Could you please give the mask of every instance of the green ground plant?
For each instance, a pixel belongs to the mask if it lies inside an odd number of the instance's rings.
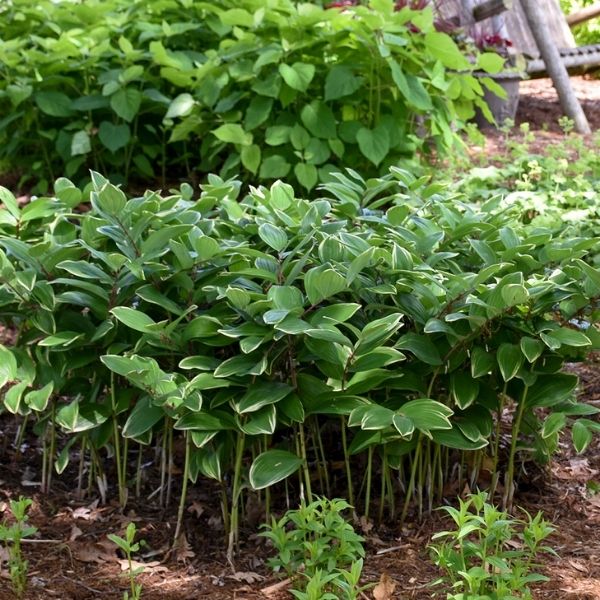
[[[569,235],[594,237],[600,234],[600,136],[596,135],[592,141],[586,144],[579,136],[571,135],[572,123],[563,119],[562,123],[564,138],[559,142],[546,145],[543,152],[535,149],[535,139],[527,124],[523,124],[518,135],[511,135],[512,123],[507,123],[504,128],[506,150],[493,156],[483,156],[481,165],[474,165],[463,161],[457,171],[454,164],[449,172],[449,177],[455,180],[455,189],[475,200],[495,206],[498,211],[516,207],[525,223],[546,228]],[[597,250],[591,258],[597,265],[600,258]]]
[[[97,172],[83,191],[66,179],[57,180],[53,194],[20,206],[7,189],[0,189],[0,316],[4,325],[16,333],[13,347],[0,347],[2,410],[16,417],[20,438],[32,427],[40,438],[44,490],[50,488],[52,471],[62,473],[74,459],[81,494],[96,484],[103,500],[114,493],[122,505],[143,486],[141,464],[155,456],[161,484],[155,495],[159,505],[168,506],[181,491],[175,538],[181,533],[187,486],[201,480],[219,492],[231,559],[239,537],[241,508],[252,493],[270,513],[273,489],[293,500],[340,495],[366,517],[405,518],[412,503],[420,516],[441,500],[446,482],[476,485],[481,468],[491,470],[492,490],[503,484],[505,506],[510,506],[522,463],[533,459],[546,464],[558,445],[560,432],[569,428],[578,451],[584,451],[599,425],[589,417],[598,409],[575,400],[577,376],[560,371],[566,361],[579,360],[599,345],[600,271],[587,262],[598,239],[569,235],[525,222],[517,206],[504,210],[475,205],[439,184],[395,168],[385,177],[365,179],[350,169],[322,188],[318,201],[304,200],[282,181],[241,195],[241,182],[210,176],[198,197],[188,184],[163,196],[153,191],[132,199]],[[173,478],[177,441],[184,449],[182,478]],[[503,436],[502,415],[509,415],[510,437]]]
[[[534,517],[525,512],[524,519],[516,519],[488,502],[488,494],[484,492],[470,495],[466,500],[459,499],[459,507],[442,507],[451,517],[456,527],[452,530],[435,533],[430,549],[433,561],[444,573],[444,577],[433,585],[444,584],[452,589],[447,594],[448,600],[486,600],[531,599],[530,584],[549,580],[533,570],[540,566],[536,563],[541,553],[555,554],[552,548],[542,544],[554,530],[540,512]]]
[[[9,504],[14,522],[9,523],[5,521],[0,526],[0,542],[4,543],[8,552],[8,569],[12,590],[18,600],[24,598],[27,590],[28,582],[28,562],[23,556],[21,543],[23,539],[31,536],[37,532],[37,528],[27,524],[28,520],[27,512],[32,503],[31,499],[20,497],[19,500],[11,500]]]
[[[130,588],[129,592],[125,591],[123,595],[123,600],[139,600],[142,596],[142,585],[137,582],[137,576],[143,573],[144,568],[142,566],[133,568],[133,554],[139,551],[140,547],[145,544],[144,539],[135,543],[136,531],[135,523],[131,522],[127,525],[125,532],[125,536],[121,537],[115,534],[108,534],[108,539],[118,546],[123,552],[128,562],[128,567],[126,575],[129,580]]]
[[[365,552],[363,546],[364,538],[357,534],[342,513],[352,508],[345,500],[320,498],[308,504],[302,503],[299,509],[290,510],[280,519],[273,518],[271,524],[265,526],[265,531],[260,534],[269,540],[278,554],[269,560],[269,564],[276,573],[282,571],[295,582],[291,593],[300,600],[310,600],[330,597],[351,600],[358,598],[361,590],[359,583]]]
[[[483,99],[484,88],[499,89],[489,77],[476,77],[473,72],[495,73],[503,67],[503,60],[493,52],[477,53],[468,61],[448,34],[435,30],[432,8],[395,10],[393,0],[373,0],[366,6],[326,9],[316,4],[277,0],[266,4],[260,0],[222,0],[210,3],[187,0],[152,2],[120,0],[50,1],[14,0],[0,8],[4,24],[0,48],[0,164],[23,173],[22,182],[45,194],[58,173],[78,181],[87,180],[89,167],[108,174],[114,182],[156,180],[163,187],[181,177],[191,181],[214,171],[225,179],[239,173],[244,181],[270,183],[282,177],[308,191],[346,166],[374,176],[434,145],[441,152],[456,144],[455,132],[478,109],[488,111]]]

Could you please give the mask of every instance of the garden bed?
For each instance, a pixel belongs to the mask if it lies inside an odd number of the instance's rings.
[[[189,546],[170,553],[175,511],[163,511],[145,499],[131,501],[123,514],[115,503],[102,506],[93,498],[78,503],[73,496],[74,476],[66,475],[55,482],[51,494],[40,495],[37,486],[39,458],[34,447],[26,446],[20,460],[5,463],[0,471],[0,510],[5,499],[25,495],[34,498],[30,521],[40,529],[36,541],[25,544],[25,554],[30,563],[30,588],[26,599],[88,600],[119,597],[128,584],[121,574],[123,561],[105,535],[122,532],[127,523],[133,521],[148,545],[143,551],[146,572],[139,578],[144,587],[143,599],[152,600],[189,600],[197,598],[252,600],[292,598],[284,591],[267,592],[277,583],[264,563],[270,553],[261,539],[247,531],[243,537],[247,540],[235,564],[238,573],[233,572],[225,558],[223,533],[215,491],[202,486],[192,487],[187,504],[185,531]],[[521,482],[515,505],[534,513],[541,509],[557,530],[549,540],[559,557],[545,556],[543,571],[551,581],[537,588],[533,596],[537,599],[565,599],[592,600],[600,598],[600,540],[597,534],[600,518],[600,488],[600,439],[596,438],[584,455],[577,456],[568,441],[562,441],[560,452],[546,475],[535,467],[528,473],[530,480]],[[442,513],[436,512],[419,524],[412,518],[404,529],[388,524],[378,530],[361,524],[367,542],[367,558],[364,571],[365,581],[376,582],[386,573],[397,583],[393,598],[424,600],[432,597],[432,589],[427,585],[439,575],[428,558],[427,546],[432,534],[449,525]],[[600,363],[593,360],[588,363],[571,366],[581,378],[581,401],[600,405]],[[14,600],[7,579],[0,577],[0,600]],[[13,436],[10,421],[5,415],[0,422],[1,435]],[[448,490],[449,499],[461,490]]]

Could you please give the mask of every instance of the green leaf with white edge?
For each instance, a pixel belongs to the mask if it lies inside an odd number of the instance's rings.
[[[47,407],[54,388],[54,385],[51,381],[40,389],[31,391],[26,394],[24,398],[25,403],[33,410],[37,412],[41,412],[45,411]]]
[[[166,120],[184,117],[189,115],[195,106],[196,102],[190,93],[181,93],[171,101],[170,105],[164,118]]]
[[[247,420],[240,422],[240,429],[247,435],[272,435],[275,430],[277,422],[277,412],[275,406],[271,404],[264,407],[257,411],[251,413]]]
[[[520,347],[522,352],[526,358],[529,363],[532,363],[540,357],[544,350],[544,344],[539,340],[526,336],[520,339]]]
[[[514,378],[523,364],[524,360],[524,357],[519,346],[508,343],[502,343],[497,352],[497,361],[504,381],[509,381]]]
[[[189,413],[183,416],[176,421],[173,427],[177,430],[215,431],[237,430],[238,428],[232,415],[223,411],[214,410],[209,413],[204,411]]]
[[[2,345],[0,345],[0,388],[1,388],[8,383],[15,380],[17,377],[17,362],[14,354],[9,349]]]
[[[20,410],[23,393],[29,387],[29,383],[26,381],[22,381],[11,387],[4,393],[3,403],[7,411],[12,414],[18,414]]]
[[[571,374],[561,373],[547,375],[538,375],[536,382],[529,388],[527,399],[528,406],[535,407],[550,407],[573,398],[578,382],[577,376]]]
[[[420,398],[406,403],[396,412],[397,414],[411,419],[418,430],[426,434],[431,430],[444,429],[451,429],[452,425],[448,418],[453,415],[452,409],[437,401],[425,398]]]
[[[98,131],[98,136],[101,142],[110,152],[114,153],[127,146],[131,138],[130,128],[128,124],[124,123],[117,125],[107,121],[103,121],[100,125]]]
[[[127,88],[121,88],[112,95],[110,99],[110,106],[116,114],[127,122],[132,122],[139,111],[142,99],[142,95],[140,91],[134,88],[129,87]]]
[[[122,433],[123,437],[135,439],[140,437],[145,433],[150,430],[160,421],[165,417],[165,413],[162,407],[154,405],[151,398],[147,396],[143,396],[136,403],[133,409],[130,413],[124,426]]]
[[[69,346],[78,340],[84,337],[83,333],[74,332],[70,331],[63,331],[53,335],[49,336],[38,342],[38,345],[44,347]]]
[[[496,366],[496,362],[493,355],[480,346],[475,346],[471,351],[471,375],[475,378],[481,377],[488,374],[494,370]]]
[[[385,429],[391,426],[395,415],[394,411],[379,405],[374,404],[367,407],[367,409],[362,417],[360,425],[362,430],[378,430]]]
[[[4,206],[4,207],[14,218],[18,220],[20,216],[20,210],[16,199],[12,192],[5,187],[0,186],[0,201]]]
[[[566,423],[566,417],[564,413],[557,412],[549,415],[544,421],[542,426],[541,433],[542,438],[546,439],[561,431],[565,427]]]
[[[401,415],[395,414],[393,418],[393,425],[398,432],[403,438],[407,439],[411,438],[415,430],[415,425],[411,418]]]
[[[394,313],[387,316],[372,321],[365,326],[358,336],[358,341],[355,347],[354,355],[360,356],[382,345],[402,327],[402,319],[404,315],[400,313]]]
[[[126,197],[123,191],[108,182],[100,190],[96,195],[92,194],[92,204],[96,206],[98,210],[109,215],[120,216],[127,203]]]
[[[412,332],[402,335],[395,348],[408,351],[413,354],[420,360],[432,366],[438,366],[442,364],[442,360],[438,350],[432,341],[428,337]]]
[[[546,332],[540,334],[541,338],[548,347],[554,350],[560,348],[561,346],[580,347],[591,346],[591,340],[583,332],[564,327]]]
[[[323,300],[331,297],[339,293],[347,288],[347,284],[344,277],[332,269],[323,269],[320,267],[315,267],[306,273],[304,279],[307,296],[312,305],[316,305]]]
[[[114,307],[110,312],[122,323],[128,327],[137,331],[148,334],[152,334],[154,332],[149,331],[147,327],[156,325],[156,322],[150,317],[141,311],[128,307]]]
[[[260,490],[271,486],[285,479],[297,471],[303,463],[302,459],[288,451],[274,449],[265,452],[256,457],[251,466],[249,473],[249,480],[251,485],[254,490]]]
[[[256,411],[265,406],[278,402],[287,396],[294,389],[289,385],[281,382],[269,381],[263,381],[249,385],[245,393],[235,405],[235,410],[240,414],[250,413]]]
[[[527,289],[522,284],[509,284],[502,287],[501,294],[507,308],[527,303],[529,299],[529,294]]]
[[[452,373],[451,380],[451,393],[458,407],[463,410],[467,408],[476,401],[479,394],[480,383],[470,375],[472,374],[462,371]]]
[[[306,92],[315,74],[315,67],[314,65],[301,62],[297,62],[292,65],[282,64],[279,65],[279,72],[287,85],[293,89],[302,92]]]
[[[381,125],[372,130],[362,127],[357,134],[357,140],[361,153],[371,162],[377,167],[388,154],[390,149],[390,141],[388,129]]]
[[[264,223],[259,226],[258,231],[259,237],[269,246],[278,252],[282,252],[286,247],[288,243],[288,239],[284,230],[270,223]]]
[[[227,123],[229,124],[224,124],[212,131],[212,134],[220,140],[227,143],[237,144],[243,146],[249,146],[252,144],[253,138],[252,134],[245,131],[242,126],[236,123]]]
[[[571,431],[573,444],[577,453],[580,454],[586,450],[593,439],[593,435],[586,425],[579,420],[573,424]]]

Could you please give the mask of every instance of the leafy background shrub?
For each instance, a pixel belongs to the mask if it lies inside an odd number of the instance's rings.
[[[595,44],[600,42],[600,24],[597,18],[579,25],[573,29],[574,36],[578,45]],[[565,14],[570,14],[593,4],[595,0],[560,0],[561,8]]]
[[[547,460],[557,447],[559,432],[569,425],[577,451],[585,450],[599,424],[587,417],[598,410],[575,402],[576,376],[559,372],[565,360],[580,357],[599,344],[597,328],[577,325],[597,321],[600,272],[583,261],[598,240],[567,236],[518,221],[518,211],[473,206],[460,196],[396,168],[387,177],[365,181],[353,172],[337,175],[315,202],[296,197],[292,186],[279,182],[240,198],[240,182],[211,176],[197,199],[187,185],[165,197],[153,192],[131,199],[99,174],[83,193],[65,178],[55,183],[55,196],[35,199],[21,209],[7,189],[1,192],[0,308],[4,322],[18,334],[14,347],[0,349],[4,410],[35,423],[43,443],[43,490],[49,487],[53,465],[62,472],[76,443],[81,461],[89,454],[103,497],[109,486],[101,451],[112,455],[120,502],[126,504],[131,454],[141,461],[147,445],[158,446],[164,503],[169,499],[174,437],[184,436],[185,459],[179,522],[182,518],[187,483],[202,477],[218,481],[231,554],[238,536],[240,503],[251,488],[262,493],[268,513],[271,486],[297,473],[288,483],[310,503],[314,492],[329,496],[337,489],[366,516],[372,514],[371,492],[380,483],[379,515],[405,516],[414,498],[420,512],[431,507],[448,480],[476,482],[480,468],[492,470],[492,488],[502,490],[505,505],[510,506],[521,459]],[[500,417],[509,408],[512,415],[510,446],[504,448]],[[73,213],[72,207],[90,198],[90,211]],[[332,459],[343,465],[341,472],[329,472]]]
[[[0,44],[0,113],[0,160],[5,171],[16,169],[42,194],[59,174],[81,181],[89,167],[109,175],[114,182],[155,179],[163,186],[181,176],[192,180],[213,171],[225,179],[239,173],[244,181],[270,182],[283,177],[309,191],[344,166],[359,170],[366,176],[378,174],[433,143],[442,150],[456,142],[454,130],[473,115],[475,106],[486,112],[482,85],[498,89],[490,79],[473,76],[475,69],[494,73],[502,68],[503,60],[491,51],[466,59],[449,35],[435,29],[432,11],[396,10],[393,0],[371,0],[370,5],[328,10],[314,4],[277,0],[266,5],[260,0],[197,2],[191,0],[62,2],[15,0],[0,9],[5,26]]]

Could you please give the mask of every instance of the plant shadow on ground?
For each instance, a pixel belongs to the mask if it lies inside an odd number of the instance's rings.
[[[283,600],[290,597],[283,589],[265,595],[276,582],[264,564],[269,554],[263,539],[248,531],[234,574],[225,558],[225,543],[220,521],[216,490],[199,487],[191,489],[185,526],[188,545],[169,554],[174,524],[171,511],[166,514],[146,500],[132,501],[123,515],[116,505],[101,506],[92,499],[80,502],[74,500],[68,475],[55,483],[51,495],[42,496],[31,483],[36,479],[37,458],[35,447],[26,447],[18,462],[6,462],[0,470],[0,509],[5,509],[4,501],[24,494],[34,498],[30,522],[40,530],[36,541],[25,544],[24,553],[30,564],[28,600],[59,598],[63,600],[85,600],[120,597],[128,582],[122,574],[125,562],[107,537],[107,533],[122,533],[128,522],[135,522],[139,533],[148,543],[138,560],[145,563],[145,572],[140,578],[146,600],[185,600],[194,598]],[[549,540],[559,557],[545,556],[543,572],[551,581],[535,588],[534,599],[600,599],[600,540],[596,534],[600,521],[600,441],[596,438],[584,455],[576,456],[568,440],[561,442],[560,453],[547,474],[532,466],[526,469],[520,484],[516,504],[531,512],[541,511],[558,528]],[[365,581],[377,582],[385,572],[397,583],[393,598],[421,600],[431,598],[434,590],[427,585],[440,575],[429,559],[427,547],[432,535],[449,524],[442,512],[435,512],[421,523],[411,519],[405,529],[388,522],[377,530],[363,522],[357,525],[367,540],[367,556],[363,573]],[[581,378],[583,400],[600,406],[600,362],[592,359],[589,363],[571,366]],[[14,600],[3,571],[0,575],[0,600]],[[14,433],[5,417],[0,423],[1,436],[10,439]],[[447,498],[451,498],[461,490],[448,490]]]

